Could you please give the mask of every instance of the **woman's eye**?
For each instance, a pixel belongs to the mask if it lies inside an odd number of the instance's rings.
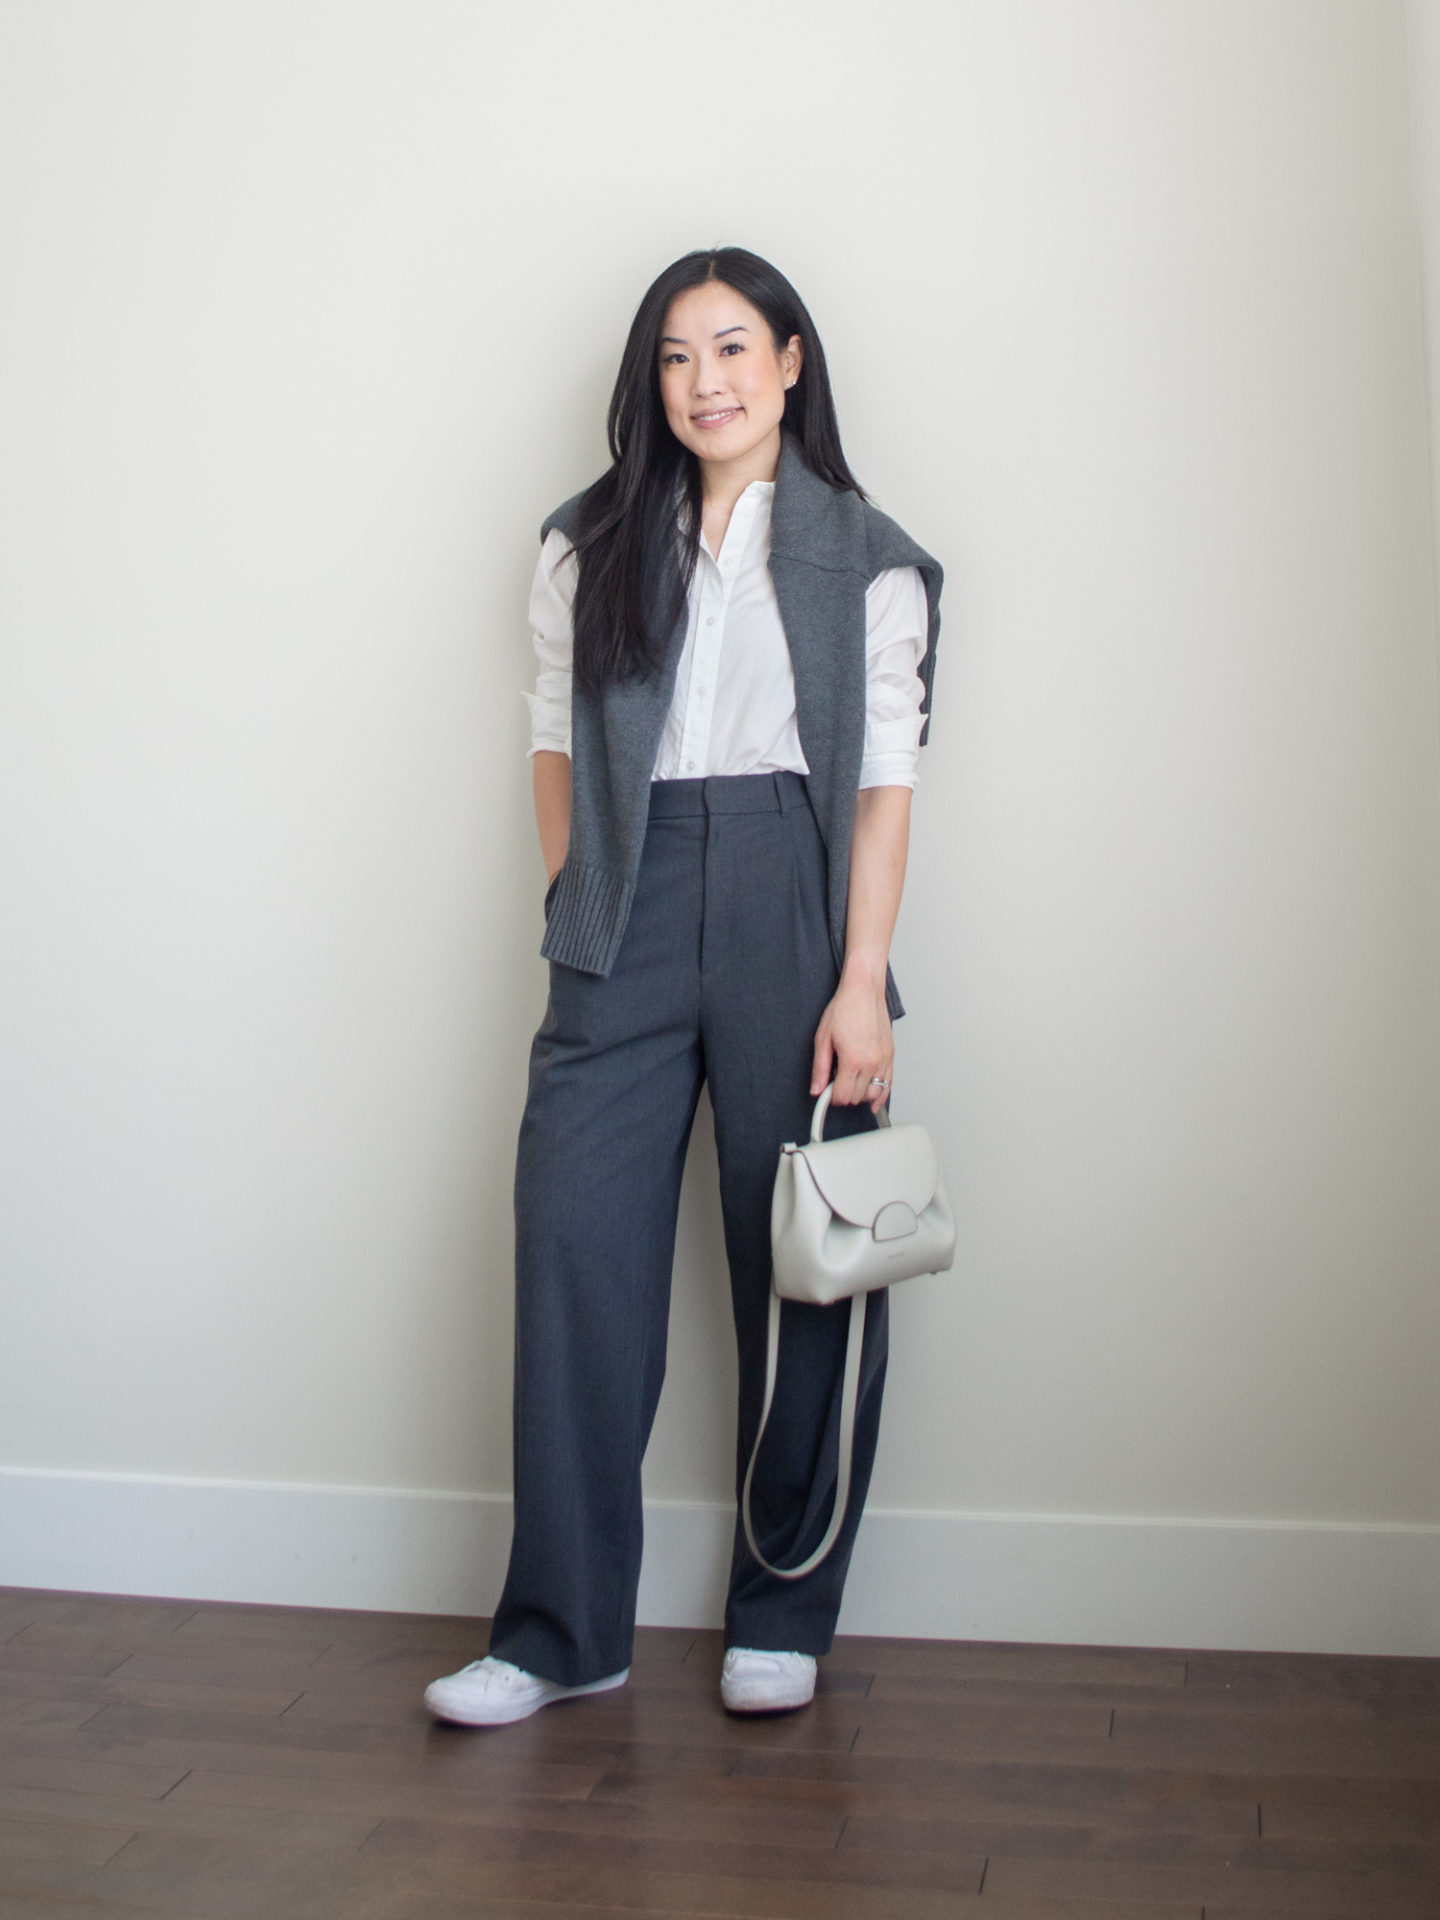
[[[743,350],[743,343],[735,342],[727,342],[721,349],[722,353],[739,352]]]

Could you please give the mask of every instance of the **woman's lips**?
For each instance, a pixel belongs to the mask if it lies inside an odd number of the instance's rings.
[[[738,406],[703,414],[692,415],[692,424],[703,430],[713,430],[726,424],[742,411]]]

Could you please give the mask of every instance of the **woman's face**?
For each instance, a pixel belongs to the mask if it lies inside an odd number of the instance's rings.
[[[802,349],[798,334],[777,352],[765,317],[749,302],[724,283],[712,280],[685,291],[671,302],[663,322],[658,349],[660,393],[669,426],[677,439],[703,462],[713,463],[713,471],[738,465],[751,478],[772,477],[780,448],[780,425],[787,390],[800,373]],[[770,472],[749,474],[750,467],[768,466]]]

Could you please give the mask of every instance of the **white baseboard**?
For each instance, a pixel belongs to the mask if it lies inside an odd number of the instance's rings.
[[[861,1530],[839,1628],[846,1633],[1057,1643],[1440,1655],[1440,1527],[1118,1519],[870,1509]],[[498,1597],[508,1548],[510,1513],[508,1497],[0,1469],[0,1585],[341,1608],[487,1615]],[[647,1506],[647,1546],[638,1613],[646,1625],[717,1626],[733,1516],[718,1505],[670,1502]]]

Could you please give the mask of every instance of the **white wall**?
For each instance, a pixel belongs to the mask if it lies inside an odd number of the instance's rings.
[[[945,624],[896,969],[906,998],[896,1107],[932,1123],[964,1218],[955,1279],[899,1294],[886,1428],[849,1623],[896,1630],[1440,1650],[1437,1344],[1437,714],[1419,263],[1406,126],[1405,12],[1395,0],[893,0],[672,13],[634,0],[530,9],[338,0],[9,0],[0,13],[0,251],[4,888],[0,1579],[363,1604],[488,1606],[502,1565],[509,1420],[508,1191],[528,1040],[543,1006],[539,865],[527,817],[524,597],[542,514],[601,468],[603,408],[628,317],[648,278],[687,246],[736,241],[774,258],[803,290],[828,344],[851,462],[882,504],[947,563]],[[648,1617],[708,1617],[730,1460],[724,1277],[703,1125],[685,1203],[668,1392],[652,1452]]]
[[[1431,479],[1431,503],[1434,528],[1433,551],[1440,577],[1440,0],[1407,0],[1407,57],[1414,188],[1419,237],[1427,390]]]

